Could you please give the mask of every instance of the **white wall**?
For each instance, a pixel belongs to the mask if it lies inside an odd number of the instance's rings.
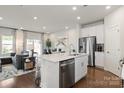
[[[76,53],[78,53],[78,49],[79,45],[78,47],[79,43],[78,45],[79,39],[79,32],[78,28],[76,29],[72,29],[67,32],[68,36],[68,51],[70,51],[71,46],[75,51],[76,49]]]
[[[65,52],[68,45],[67,42],[67,30],[63,31],[56,32],[52,34],[51,33],[51,37],[50,35],[52,42],[53,40],[53,45],[52,43],[53,47],[58,48],[56,47],[60,48],[58,47],[63,47],[64,48],[65,46]],[[58,40],[63,38],[66,38],[66,40],[64,40],[64,42],[66,46],[61,45],[57,46],[56,45],[58,44]]]
[[[23,43],[24,45],[23,38],[23,31],[19,30],[17,30],[16,33],[16,54],[20,54],[23,49]]]
[[[44,48],[46,48],[46,40],[49,38],[51,41],[52,47],[51,48],[53,49],[58,47],[56,45],[58,44],[58,40],[61,38],[67,38],[67,31],[58,31],[60,32],[56,32],[48,34],[44,34]],[[66,48],[68,44],[67,45],[67,40],[64,41],[65,45],[66,43]]]
[[[45,34],[44,37],[44,49],[46,47],[45,44],[46,39],[49,38],[51,39],[52,43],[52,48],[57,48],[56,45],[58,43],[57,40],[61,38],[66,38],[66,40],[64,41],[66,45],[65,49],[66,47],[65,51],[68,52],[70,51],[70,45],[74,46],[73,47],[73,49],[75,49],[77,53],[78,51],[78,46],[79,48],[78,43],[79,37],[80,25],[76,25],[76,27],[72,29],[62,31],[56,32],[49,34]]]

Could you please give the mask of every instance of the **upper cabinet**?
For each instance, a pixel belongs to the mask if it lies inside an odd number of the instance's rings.
[[[104,25],[103,24],[101,25],[96,26],[96,31],[97,43],[104,43]]]
[[[82,29],[81,29],[80,33],[80,37],[88,37],[89,35],[89,28],[84,28]]]
[[[97,43],[104,43],[104,25],[102,24],[97,24],[99,25],[90,26],[82,28],[80,32],[80,37],[87,37],[92,36],[96,36],[97,40]]]
[[[89,27],[89,36],[96,36],[97,34],[97,29],[96,31],[97,27],[95,26],[91,26],[93,27]]]

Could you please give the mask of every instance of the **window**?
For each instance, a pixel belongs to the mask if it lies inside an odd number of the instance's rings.
[[[27,45],[26,49],[29,50],[35,49],[34,50],[34,52],[37,52],[39,56],[41,53],[41,47],[40,40],[27,39]]]
[[[4,35],[0,38],[2,38],[2,54],[7,54],[13,52],[13,36],[10,36]]]
[[[40,56],[41,52],[41,47],[40,40],[34,40],[34,52],[37,52]]]
[[[33,49],[35,53],[36,52],[38,55],[39,57],[42,53],[42,37],[41,39],[42,35],[43,34],[31,32],[26,32],[25,30],[24,35],[24,49],[29,51]]]
[[[1,28],[0,26],[0,57],[3,56],[10,56],[11,51],[12,52],[15,52],[15,45],[14,47],[15,43],[15,32],[17,32],[13,29],[5,28]]]
[[[26,45],[27,48],[25,49],[30,50],[34,49],[34,40],[30,39],[27,39],[27,47]]]

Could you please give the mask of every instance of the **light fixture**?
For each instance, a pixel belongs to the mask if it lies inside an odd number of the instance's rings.
[[[0,17],[0,20],[3,20],[3,17]]]
[[[111,6],[107,6],[105,7],[107,10],[111,8]]]
[[[46,26],[43,26],[44,31],[46,28]]]
[[[80,20],[81,19],[80,16],[77,16],[77,20]]]
[[[65,26],[65,29],[69,29],[69,27],[67,26]]]
[[[77,7],[75,6],[71,8],[75,11],[76,9],[77,11]]]
[[[25,28],[21,27],[20,27],[21,30]]]
[[[34,20],[38,19],[36,18],[38,17],[33,17]]]

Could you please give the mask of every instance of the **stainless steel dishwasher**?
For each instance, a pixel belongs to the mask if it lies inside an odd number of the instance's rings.
[[[60,68],[59,73],[60,71],[59,80],[59,84],[60,88],[68,88],[72,86],[73,84],[74,86],[75,80],[75,62],[73,57],[72,59],[64,60],[65,61],[60,61]]]

